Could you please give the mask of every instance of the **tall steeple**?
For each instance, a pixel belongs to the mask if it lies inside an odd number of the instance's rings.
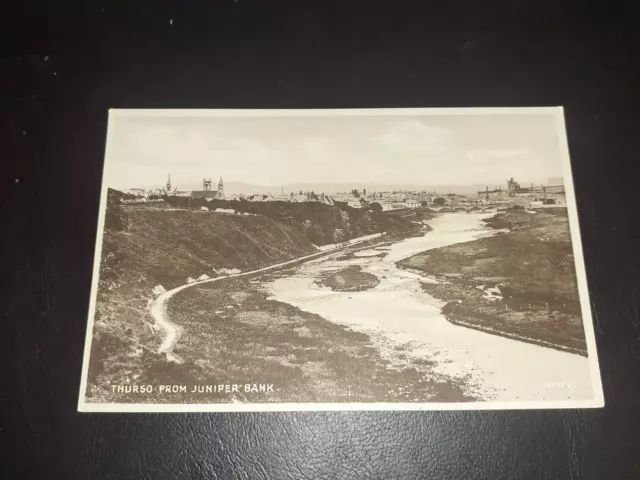
[[[223,180],[221,176],[220,176],[218,184],[217,194],[217,198],[224,198],[224,189]]]
[[[171,190],[171,183],[170,172],[168,175],[168,179],[166,185],[166,190],[168,194]]]

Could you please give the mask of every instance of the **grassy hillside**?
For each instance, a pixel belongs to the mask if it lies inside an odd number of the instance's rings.
[[[291,227],[301,229],[311,242],[319,246],[338,242],[388,229],[405,230],[409,227],[407,222],[397,223],[388,215],[381,215],[371,210],[351,208],[345,204],[340,206],[328,205],[316,202],[293,203],[277,201],[269,202],[252,202],[241,200],[219,200],[191,199],[184,197],[165,197],[165,202],[177,208],[185,208],[198,209],[205,207],[211,210],[220,209],[231,209],[237,212],[259,215]]]
[[[214,277],[221,268],[248,269],[269,262],[284,261],[317,251],[313,245],[324,245],[382,231],[400,234],[413,232],[417,226],[403,219],[385,216],[366,211],[312,203],[292,204],[281,202],[258,203],[218,201],[219,205],[209,205],[210,209],[225,208],[252,215],[218,213],[196,209],[182,209],[164,202],[145,205],[122,205],[120,192],[109,190],[92,347],[88,395],[96,401],[104,399],[111,382],[123,378],[133,382],[154,362],[165,361],[155,353],[160,341],[148,311],[153,296],[153,289],[160,285],[167,290],[203,275]]]
[[[451,322],[479,328],[502,335],[586,355],[586,346],[566,210],[550,210],[533,214],[515,211],[497,215],[487,222],[492,228],[508,228],[510,232],[428,251],[399,262],[399,266],[424,271],[432,275],[441,276],[441,284],[423,283],[422,288],[436,298],[449,302],[442,311]]]

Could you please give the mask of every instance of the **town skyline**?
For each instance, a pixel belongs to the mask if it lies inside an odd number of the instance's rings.
[[[554,114],[542,113],[534,115],[514,115],[437,116],[421,115],[385,116],[345,117],[144,117],[117,116],[110,121],[104,176],[105,183],[115,189],[154,188],[165,184],[167,175],[171,174],[173,184],[182,189],[199,189],[203,178],[222,176],[227,184],[240,183],[274,191],[306,185],[365,185],[377,189],[389,185],[422,189],[443,186],[457,188],[485,186],[493,188],[503,185],[511,176],[523,183],[547,184],[549,178],[562,177]]]
[[[223,178],[226,193],[230,195],[247,194],[267,194],[296,193],[300,191],[311,191],[329,194],[348,192],[354,189],[362,192],[365,188],[369,192],[410,191],[424,191],[429,192],[471,194],[486,188],[490,190],[502,188],[506,189],[508,178],[499,183],[489,184],[441,185],[420,185],[408,183],[402,184],[366,183],[302,183],[283,185],[253,185],[232,180],[228,181],[222,176],[217,176]],[[208,177],[215,185],[218,181],[214,176],[204,176],[199,182],[190,182],[186,184],[177,184],[171,174],[171,190],[176,189],[182,192],[203,190],[203,180]],[[166,187],[166,178],[164,183],[158,182],[152,185],[147,185],[136,187],[147,191],[155,191]],[[562,183],[562,177],[553,177],[540,184],[534,182],[534,186],[545,185],[558,185]],[[533,182],[519,181],[524,187],[528,186]],[[131,188],[126,188],[121,189],[113,187],[117,190],[130,190]]]

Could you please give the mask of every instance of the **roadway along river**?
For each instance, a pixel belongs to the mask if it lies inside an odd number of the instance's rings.
[[[395,267],[395,262],[426,250],[468,241],[495,233],[481,221],[493,214],[465,213],[448,213],[431,221],[433,230],[421,237],[413,238],[385,247],[358,252],[353,260],[337,260],[338,254],[310,262],[298,267],[293,275],[269,281],[264,286],[271,298],[319,315],[328,320],[370,334],[373,343],[393,365],[423,369],[411,359],[433,360],[437,373],[464,380],[470,391],[484,399],[497,401],[586,400],[593,398],[588,358],[518,341],[451,324],[440,312],[443,303],[426,294],[419,283],[430,279]],[[322,272],[339,270],[349,265],[360,265],[363,271],[375,274],[381,281],[377,287],[364,292],[336,292],[313,283]],[[371,256],[381,251],[389,253],[383,258]]]

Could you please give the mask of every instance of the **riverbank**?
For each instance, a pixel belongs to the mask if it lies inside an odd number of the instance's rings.
[[[319,316],[278,301],[270,300],[260,289],[260,284],[271,277],[286,276],[288,272],[278,272],[251,279],[232,279],[193,287],[179,292],[168,305],[168,315],[183,333],[172,351],[183,363],[153,361],[136,381],[140,384],[163,385],[257,384],[273,386],[273,392],[192,392],[190,388],[179,395],[162,395],[145,393],[116,395],[115,402],[193,403],[268,402],[455,402],[476,400],[463,392],[463,385],[435,373],[427,374],[414,368],[399,368],[383,358],[371,342],[369,335],[332,323]]]
[[[148,312],[154,301],[162,292],[195,280],[219,277],[234,269],[248,270],[301,258],[315,253],[328,243],[345,243],[357,237],[385,232],[389,235],[409,235],[420,228],[408,220],[387,217],[362,210],[320,205],[265,205],[260,207],[260,212],[246,215],[172,208],[165,204],[137,205],[122,205],[116,191],[110,190],[107,207],[89,366],[87,380],[87,399],[96,402],[114,402],[111,387],[120,383],[135,384],[148,368],[164,368],[165,357],[156,355],[165,335]]]
[[[446,302],[441,311],[450,322],[490,333],[586,356],[587,352],[579,300],[566,210],[556,209],[532,213],[513,211],[499,214],[485,221],[489,227],[509,231],[489,237],[427,251],[398,262],[398,267],[426,273],[437,281],[422,282],[422,289],[433,297]]]

